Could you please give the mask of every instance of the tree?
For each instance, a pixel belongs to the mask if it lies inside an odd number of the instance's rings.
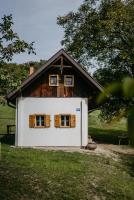
[[[98,62],[100,67],[94,75],[104,86],[113,81],[122,81],[125,76],[134,78],[134,14],[134,0],[103,0],[99,1],[95,0],[85,0],[83,4],[79,8],[76,12],[71,12],[64,16],[58,17],[57,23],[64,28],[64,39],[62,40],[62,44],[66,49],[69,52],[80,62],[89,66],[91,58],[95,58]],[[125,98],[121,93],[117,93],[113,98],[109,99],[106,103],[101,106],[102,115],[106,120],[110,120],[113,116],[118,115],[123,109],[127,109],[130,104],[134,106],[134,100]]]
[[[18,87],[18,86],[20,83],[19,78],[14,76],[13,73],[11,65],[7,65],[7,62],[11,61],[14,55],[17,54],[25,52],[29,53],[27,54],[34,53],[35,55],[35,51],[33,47],[34,42],[30,43],[30,44],[26,42],[23,40],[21,40],[17,33],[14,32],[12,28],[13,24],[12,14],[7,16],[5,14],[3,18],[2,17],[2,21],[0,24],[0,97],[1,97],[0,99],[4,99],[2,98],[5,94],[6,95],[5,89],[5,85],[7,85],[10,90],[13,87]],[[16,81],[16,77],[17,79],[19,81]],[[9,90],[7,91],[6,89],[7,93]],[[11,70],[10,68],[11,66]],[[16,69],[17,71],[17,68]]]
[[[35,53],[33,46],[34,42],[33,42],[29,44],[23,40],[22,41],[16,32],[15,34],[12,28],[13,22],[12,15],[6,16],[5,14],[3,18],[2,17],[2,22],[0,24],[0,63],[6,62],[7,61],[11,61],[14,54],[17,54],[22,53],[27,51],[29,53],[27,54],[34,53]]]

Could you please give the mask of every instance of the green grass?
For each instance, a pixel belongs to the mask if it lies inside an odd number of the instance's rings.
[[[121,134],[127,133],[127,127],[126,120],[127,119],[123,118],[119,121],[115,122],[115,121],[108,124],[105,123],[100,120],[99,115],[99,111],[95,111],[89,115],[89,134],[96,142],[103,143],[118,144],[119,138],[118,140],[118,136],[123,135]],[[128,142],[129,141],[125,140],[121,142],[124,144],[128,144]]]
[[[2,145],[2,152],[0,164],[0,199],[5,200],[18,200],[23,199],[27,200],[32,199],[36,200],[40,199],[41,200],[65,200],[106,199],[121,200],[126,199],[130,200],[134,199],[134,157],[121,156],[119,161],[114,161],[110,158],[104,158],[103,156],[87,155],[82,154],[78,153],[67,153],[60,151],[55,152],[51,151],[46,152],[42,150],[22,149],[15,149],[10,147],[6,145]]]

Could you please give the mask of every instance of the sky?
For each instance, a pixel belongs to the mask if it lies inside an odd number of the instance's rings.
[[[46,60],[48,59],[62,47],[60,43],[64,36],[64,31],[61,27],[57,25],[57,17],[60,16],[67,14],[68,12],[77,10],[81,3],[82,5],[83,0],[0,0],[0,18],[2,18],[4,14],[7,15],[12,14],[14,23],[13,30],[23,39],[27,42],[29,43],[33,41],[35,42],[34,46],[36,51],[36,55],[21,54],[14,56],[13,61],[14,62],[18,63],[22,63],[30,61],[38,61],[41,59]]]

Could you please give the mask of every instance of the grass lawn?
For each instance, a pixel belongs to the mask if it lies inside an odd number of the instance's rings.
[[[102,156],[81,154],[79,153],[70,153],[59,151],[56,152],[52,151],[48,151],[28,149],[16,149],[12,148],[7,145],[2,145],[2,152],[0,164],[0,200],[39,200],[37,199],[45,200],[86,200],[106,199],[121,200],[125,199],[132,200],[134,199],[134,157],[126,156],[121,155],[119,160],[115,161],[109,158],[105,158]]]

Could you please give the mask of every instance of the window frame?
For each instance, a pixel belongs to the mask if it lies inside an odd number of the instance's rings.
[[[68,75],[64,75],[64,86],[67,87],[74,87],[74,75],[69,75],[68,73]],[[66,82],[66,78],[69,76],[72,78],[72,85],[67,85]]]
[[[62,114],[58,115],[60,116],[60,128],[70,128],[71,126],[71,114]],[[62,126],[61,123],[61,117],[63,116],[66,117],[64,116],[69,116],[69,126]]]
[[[45,115],[41,114],[35,114],[35,124],[34,128],[45,128],[46,127],[45,120],[45,116],[47,115],[43,114]],[[37,126],[37,121],[36,117],[39,116],[43,116],[44,118],[44,126]]]
[[[49,77],[49,86],[55,86],[53,87],[59,86],[59,75],[57,74],[50,74]],[[57,84],[53,85],[52,83],[51,85],[51,78],[52,76],[56,76],[57,78]]]

